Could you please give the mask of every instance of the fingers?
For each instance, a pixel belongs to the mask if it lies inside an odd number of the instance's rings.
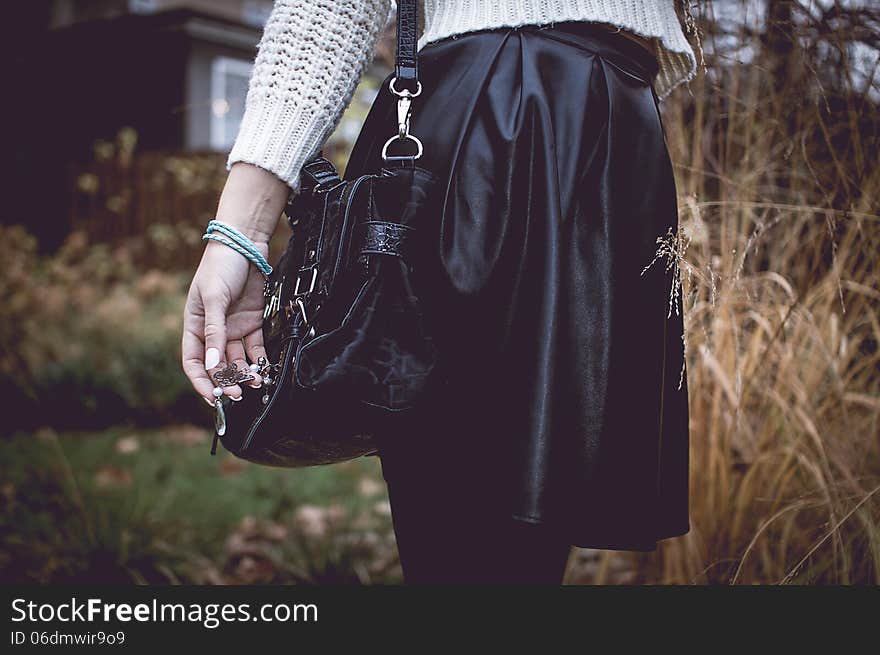
[[[213,389],[215,385],[209,376],[205,368],[203,359],[204,347],[202,339],[192,330],[191,326],[184,325],[182,341],[182,366],[184,371],[197,393],[199,393],[209,405],[214,406]]]
[[[250,370],[250,364],[258,364],[258,358],[265,355],[265,350],[262,345],[262,328],[260,327],[253,332],[245,336],[243,342],[243,347],[246,358],[244,366]],[[251,370],[251,373],[254,375],[255,379],[246,383],[253,388],[260,388],[263,382],[262,377],[259,372]],[[256,334],[260,340],[255,350],[253,343]]]
[[[256,363],[260,357],[268,357],[264,344],[262,327],[259,327],[244,337],[244,347],[249,360],[253,363]],[[261,384],[263,380],[257,376]],[[256,381],[252,384],[256,385]]]
[[[262,326],[253,331],[245,337],[245,344],[239,338],[227,343],[225,355],[228,361],[235,365],[238,370],[249,372],[255,378],[246,383],[252,388],[258,388],[262,386],[262,378],[257,371],[251,371],[248,359],[248,354],[251,362],[256,363],[260,356],[267,356],[263,345]],[[241,400],[242,389],[240,385],[234,385],[223,388],[225,394],[236,400]]]
[[[226,357],[229,362],[233,363],[238,370],[250,372],[245,357],[244,347],[240,339],[235,339],[227,344],[226,353]],[[225,394],[229,396],[234,400],[241,399],[242,390],[241,385],[237,384],[228,386],[223,388]]]
[[[204,298],[205,319],[204,324],[204,368],[210,371],[219,365],[227,346],[226,331],[226,315],[228,307],[228,300],[221,295]]]
[[[214,390],[219,387],[218,393],[239,401],[242,396],[242,385],[247,384],[254,388],[262,387],[262,378],[257,372],[249,370],[248,353],[255,364],[259,356],[265,356],[262,340],[262,325],[246,337],[247,344],[243,344],[241,338],[234,338],[227,343],[228,335],[241,335],[243,318],[240,311],[231,318],[226,317],[230,308],[227,294],[220,291],[214,293],[201,291],[192,285],[185,309],[182,342],[182,366],[193,387],[209,405],[213,406],[215,401]],[[216,383],[213,376],[229,361],[238,370],[252,375],[253,379],[238,384],[226,386]]]

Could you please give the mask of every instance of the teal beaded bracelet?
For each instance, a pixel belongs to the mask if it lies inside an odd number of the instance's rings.
[[[214,240],[224,244],[235,250],[254,263],[261,272],[266,276],[270,275],[273,269],[251,240],[239,231],[231,226],[216,220],[211,220],[201,240]],[[222,233],[214,235],[214,231]]]

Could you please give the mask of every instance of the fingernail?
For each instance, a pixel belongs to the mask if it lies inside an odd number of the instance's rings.
[[[205,357],[205,366],[206,370],[210,370],[218,365],[220,360],[220,353],[218,349],[213,347],[207,349]]]
[[[231,397],[231,400],[235,402],[241,401],[242,400],[242,396],[241,395],[237,397]]]
[[[259,382],[261,383],[255,385],[251,384],[247,385],[254,389],[257,389],[262,387],[262,382]]]
[[[204,397],[202,397],[209,406],[214,407],[214,399],[210,400]]]

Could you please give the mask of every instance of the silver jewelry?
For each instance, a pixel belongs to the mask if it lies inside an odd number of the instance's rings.
[[[234,363],[230,362],[224,367],[210,376],[219,387],[232,386],[247,381],[255,379],[254,375],[250,372],[241,370],[236,367]]]

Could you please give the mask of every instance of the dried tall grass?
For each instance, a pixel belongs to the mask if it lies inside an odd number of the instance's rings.
[[[701,75],[665,107],[664,122],[677,177],[681,224],[679,250],[684,295],[691,430],[691,533],[662,543],[655,553],[634,555],[607,552],[605,559],[633,558],[639,581],[669,583],[880,583],[880,299],[880,167],[877,163],[879,108],[868,92],[851,88],[842,70],[842,89],[830,94],[805,50],[788,58],[805,69],[780,82],[763,59],[742,66],[716,60],[715,75]]]

